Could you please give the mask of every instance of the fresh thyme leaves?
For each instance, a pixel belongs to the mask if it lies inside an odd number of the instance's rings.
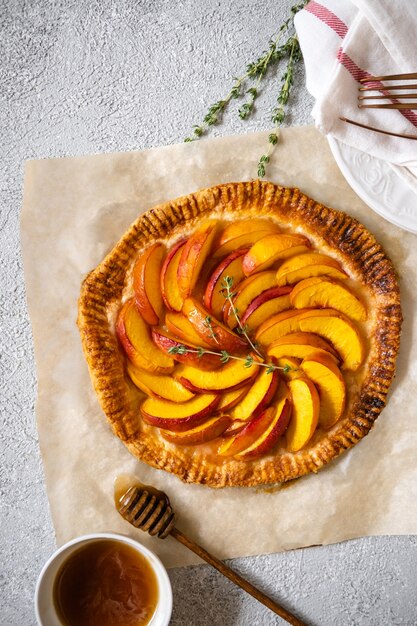
[[[257,348],[255,343],[253,343],[248,333],[247,327],[242,325],[238,311],[235,306],[233,299],[236,294],[232,292],[233,284],[233,277],[229,276],[225,276],[223,280],[222,285],[221,292],[225,299],[229,301],[230,306],[238,325],[237,332],[245,337],[246,341],[255,353],[262,358],[262,355]]]
[[[229,361],[230,357],[229,353],[227,351],[223,350],[221,352],[221,359],[220,357],[221,362],[225,364]]]
[[[255,360],[253,356],[249,354],[244,357],[239,357],[231,354],[224,350],[216,351],[208,350],[200,347],[198,348],[190,348],[184,345],[180,344],[167,349],[169,354],[178,354],[182,355],[188,353],[193,354],[197,354],[200,359],[205,354],[219,356],[222,363],[227,363],[230,359],[240,361],[244,363],[244,367],[248,368],[255,365],[267,368],[267,373],[271,373],[276,370],[289,371],[287,368],[293,369],[287,365],[283,367],[278,366],[271,363],[265,363]]]
[[[277,105],[272,109],[271,120],[275,124],[274,131],[269,135],[268,142],[268,146],[266,154],[262,155],[258,163],[258,177],[261,178],[265,177],[266,171],[265,165],[270,162],[270,157],[275,145],[277,144],[279,135],[279,126],[284,122],[286,111],[286,106],[288,102],[291,88],[293,84],[294,74],[294,64],[299,62],[302,57],[297,35],[292,35],[287,41],[284,47],[288,52],[289,56],[286,69],[281,79],[282,84],[277,99]]]
[[[247,368],[251,367],[253,364],[254,360],[252,355],[247,355],[244,366]],[[271,366],[267,368],[269,370]]]
[[[290,90],[293,84],[294,74],[294,64],[300,61],[302,57],[297,35],[294,35],[288,39],[286,47],[289,51],[289,57],[286,70],[281,79],[282,85],[277,100],[279,105],[273,109],[271,118],[273,122],[280,124],[284,121],[285,115],[285,106],[289,100]]]
[[[245,92],[250,95],[250,99],[241,106],[238,111],[239,117],[243,120],[247,119],[253,110],[255,101],[258,95],[258,89],[254,87],[249,89]]]
[[[186,353],[187,352],[187,348],[183,345],[182,344],[171,347],[168,351],[168,352],[172,354],[177,354],[182,355]],[[198,351],[199,352],[203,350],[201,347]],[[202,351],[201,355],[199,354],[200,357],[204,352],[203,353]]]
[[[220,122],[223,113],[232,99],[236,99],[240,97],[242,84],[246,79],[248,77],[246,75],[234,79],[235,81],[228,95],[222,100],[218,101],[209,107],[208,111],[203,120],[202,124],[193,126],[193,132],[192,136],[185,138],[184,142],[190,142],[199,138],[207,132],[208,128]]]
[[[283,59],[288,59],[286,67],[281,79],[282,84],[277,99],[277,104],[271,112],[271,120],[274,124],[274,131],[269,135],[266,153],[261,156],[258,163],[258,178],[265,177],[267,165],[270,161],[271,154],[279,139],[279,126],[284,122],[286,111],[294,76],[294,66],[302,60],[301,52],[297,37],[294,31],[294,16],[306,5],[308,0],[303,0],[291,7],[291,14],[281,25],[277,33],[269,42],[268,49],[255,61],[247,64],[246,71],[242,76],[235,78],[229,93],[222,99],[210,106],[201,124],[193,126],[193,134],[184,140],[190,143],[208,132],[209,128],[220,122],[224,112],[232,101],[246,95],[247,99],[238,109],[239,119],[246,120],[255,112],[255,102],[261,93],[260,86],[261,82],[271,67],[278,66]],[[288,36],[286,41],[281,44],[282,38]]]
[[[270,159],[269,153],[261,156],[259,161],[258,164],[258,177],[261,178],[265,177],[266,171],[266,164],[269,163]]]

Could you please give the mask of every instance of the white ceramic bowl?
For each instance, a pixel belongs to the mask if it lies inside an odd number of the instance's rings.
[[[54,607],[53,596],[54,581],[61,566],[70,554],[85,544],[99,540],[108,539],[118,541],[130,546],[147,558],[153,569],[157,578],[159,590],[159,598],[156,610],[148,626],[169,626],[172,609],[172,590],[167,571],[158,557],[148,549],[138,542],[126,536],[112,533],[96,533],[79,537],[67,543],[57,550],[45,564],[39,576],[35,591],[35,612],[39,626],[62,626],[62,623],[58,617]]]

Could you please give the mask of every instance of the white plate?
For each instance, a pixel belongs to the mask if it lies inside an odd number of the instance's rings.
[[[386,162],[347,145],[329,136],[328,141],[334,157],[343,175],[349,184],[362,200],[367,204],[377,213],[390,222],[403,229],[417,234],[417,196],[408,185]]]

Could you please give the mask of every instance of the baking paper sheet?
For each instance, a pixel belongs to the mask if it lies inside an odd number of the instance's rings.
[[[404,318],[403,337],[396,378],[390,394],[389,403],[369,435],[351,450],[319,472],[285,485],[283,489],[243,488],[212,490],[204,486],[184,484],[176,477],[137,462],[111,431],[93,393],[76,326],[77,304],[82,278],[101,261],[138,214],[161,202],[219,183],[247,180],[255,176],[258,157],[264,151],[268,132],[221,138],[128,153],[32,161],[26,163],[21,231],[27,294],[33,330],[38,382],[36,413],[48,495],[58,545],[88,532],[115,531],[134,536],[154,550],[168,567],[197,563],[198,558],[171,539],[160,541],[134,529],[117,514],[113,501],[113,481],[118,474],[128,473],[167,492],[178,517],[178,527],[221,558],[268,553],[310,545],[331,543],[366,535],[417,533],[417,420],[415,402],[417,371],[416,345],[417,237],[393,226],[371,211],[351,190],[337,168],[326,141],[313,127],[284,129],[268,170],[271,182],[297,187],[318,201],[351,214],[371,230],[393,260],[400,275]]]

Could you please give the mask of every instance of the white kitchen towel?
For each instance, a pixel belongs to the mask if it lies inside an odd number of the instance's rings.
[[[374,76],[417,71],[417,2],[413,0],[324,0],[318,2],[312,0],[296,16],[295,23],[305,63],[307,88],[316,100],[312,113],[317,127],[325,134],[331,134],[340,141],[393,164],[396,172],[417,191],[417,141],[383,135],[342,122],[338,117],[345,117],[364,124],[393,132],[417,135],[417,111],[361,109],[357,107],[359,79]]]

